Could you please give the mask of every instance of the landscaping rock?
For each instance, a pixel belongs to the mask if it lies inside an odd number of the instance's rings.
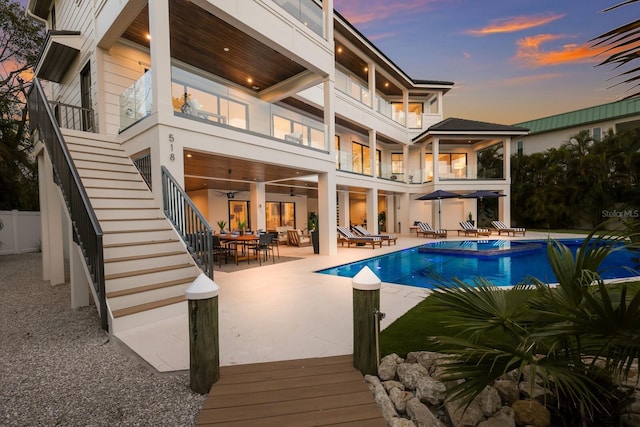
[[[526,426],[528,425],[538,427],[545,427],[550,426],[551,420],[551,413],[541,404],[534,400],[517,400],[512,406],[515,421],[518,426]]]
[[[404,418],[393,418],[391,422],[392,423],[388,423],[390,427],[417,427],[415,423],[411,420]]]
[[[391,400],[394,404],[396,409],[399,413],[406,413],[406,404],[410,399],[414,398],[413,393],[402,390],[398,388],[394,388],[390,391],[389,396]]]
[[[485,417],[476,400],[473,400],[465,410],[465,405],[462,405],[460,401],[447,402],[445,405],[445,409],[453,427],[476,427],[480,422],[485,420]]]
[[[368,384],[370,389],[374,395],[374,398],[388,424],[393,418],[397,418],[398,414],[393,403],[381,383],[377,376],[365,375],[365,380]]]
[[[404,362],[404,360],[394,353],[386,356],[381,359],[378,369],[378,376],[382,381],[391,380],[395,378],[398,365]]]
[[[514,412],[512,408],[508,406],[504,406],[491,417],[486,420],[479,423],[477,427],[515,427],[516,425],[514,418]]]
[[[520,399],[520,393],[518,383],[512,380],[506,379],[500,379],[495,381],[493,386],[499,394],[504,404],[512,405],[516,401]]]
[[[621,417],[621,426],[624,427],[636,427],[640,426],[640,415],[638,414],[623,414]]]
[[[547,389],[535,382],[532,383],[530,379],[526,379],[519,383],[518,387],[521,394],[526,398],[536,400],[540,402],[544,402],[545,396],[549,393]]]
[[[416,426],[421,427],[446,427],[429,409],[416,398],[407,401],[406,408],[407,413]]]
[[[428,376],[425,376],[418,379],[416,385],[416,396],[421,402],[430,404],[435,406],[441,404],[444,400],[446,390],[446,386],[441,382]]]
[[[485,417],[490,417],[499,410],[502,406],[502,401],[498,392],[495,388],[488,386],[475,398],[479,406]]]
[[[442,358],[442,355],[434,352],[424,351],[420,351],[422,352],[409,353],[416,362],[417,363],[425,368],[428,372],[432,373],[437,365],[438,359]]]
[[[397,374],[401,382],[405,385],[406,389],[415,390],[417,383],[418,379],[425,376],[429,376],[428,371],[422,366],[417,364],[403,363],[397,366]]]
[[[393,389],[397,388],[403,391],[405,390],[405,387],[401,382],[393,380],[388,380],[390,381],[384,381],[382,384],[386,391],[389,392]]]

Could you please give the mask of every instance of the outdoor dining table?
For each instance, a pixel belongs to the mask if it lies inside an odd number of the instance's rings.
[[[219,235],[221,242],[231,245],[235,245],[235,260],[237,265],[239,258],[239,254],[238,247],[240,246],[242,249],[242,258],[246,257],[247,261],[249,262],[251,257],[248,251],[248,247],[259,242],[259,236],[253,234],[235,234],[231,233],[224,235]]]

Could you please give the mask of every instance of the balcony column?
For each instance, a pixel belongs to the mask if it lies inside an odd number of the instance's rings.
[[[409,93],[407,90],[403,90],[403,103],[404,121],[403,125],[408,128],[408,118],[409,106],[408,108],[409,100]]]
[[[373,234],[377,234],[378,232],[377,216],[378,212],[378,193],[376,188],[369,188],[366,192],[366,207],[367,225],[367,229]]]
[[[330,46],[334,46],[334,20],[333,11],[334,9],[333,0],[322,0],[323,20],[324,33],[324,37],[328,42]]]
[[[410,205],[411,201],[409,192],[406,192],[396,196],[396,209],[397,215],[395,220],[397,225],[396,232],[406,234],[410,234],[410,230],[409,228],[411,224],[409,219],[411,206]]]
[[[148,4],[149,12],[149,29],[151,37],[150,44],[152,88],[152,99],[151,114],[157,114],[160,116],[167,116],[172,115],[173,110],[171,94],[171,61],[169,19],[169,2],[165,0],[149,0]]]
[[[511,196],[510,192],[511,186],[511,168],[510,164],[511,152],[511,137],[506,137],[503,143],[504,169],[505,184],[506,184],[504,193],[506,197],[499,198],[499,212],[502,212],[501,220],[511,227],[511,222],[510,218],[511,214],[510,206],[511,206],[510,200]]]
[[[339,191],[338,194],[339,218],[339,225],[346,227],[350,227],[350,195],[348,191]]]
[[[433,181],[435,187],[440,182],[439,174],[438,160],[439,156],[439,138],[435,137],[432,143],[433,171]],[[436,190],[439,188],[433,188]]]
[[[402,170],[404,178],[404,182],[409,182],[409,183],[413,182],[413,178],[409,178],[410,176],[414,176],[409,168],[409,145],[405,144],[403,146],[403,170]],[[422,170],[422,166],[420,166],[419,170]],[[422,159],[421,162],[422,164]]]
[[[318,173],[318,201],[320,244],[320,254],[333,256],[337,255],[336,202],[336,180],[335,173],[325,173]]]
[[[266,230],[266,220],[265,207],[266,203],[265,188],[265,183],[263,182],[250,183],[250,203],[252,207],[250,214],[250,222],[254,231],[259,229]]]
[[[376,161],[377,137],[377,133],[375,129],[371,129],[369,132],[370,161],[373,179],[378,177],[378,169]]]
[[[396,218],[394,206],[394,196],[388,194],[385,196],[386,206],[386,232],[391,233],[395,232],[395,222],[396,224],[395,218]]]
[[[370,106],[375,112],[376,108],[376,79],[375,75],[376,69],[375,63],[369,61],[368,66],[368,87],[370,95]]]

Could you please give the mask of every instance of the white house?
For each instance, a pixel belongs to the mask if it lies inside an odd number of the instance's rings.
[[[28,0],[28,15],[45,22],[49,33],[34,71],[38,79],[49,81],[47,94],[37,82],[29,98],[32,131],[41,144],[39,155],[45,277],[59,282],[60,246],[69,244],[75,305],[89,301],[82,282],[91,281],[104,326],[116,330],[141,322],[140,313],[180,306],[186,285],[206,262],[206,248],[193,247],[197,261],[180,252],[179,233],[192,248],[203,229],[202,219],[213,225],[222,220],[232,229],[245,221],[252,230],[286,226],[306,230],[309,211],[319,214],[320,254],[337,254],[336,225],[365,224],[371,232],[378,232],[378,214],[385,212],[385,231],[407,234],[415,220],[429,221],[437,228],[457,229],[470,211],[477,217],[476,199],[454,199],[442,202],[443,224],[437,224],[437,203],[415,200],[417,196],[438,189],[467,193],[478,189],[497,191],[507,196],[499,200],[495,217],[509,223],[510,157],[513,138],[527,134],[527,129],[444,117],[445,97],[453,82],[411,78],[333,9],[333,0],[158,0]],[[200,212],[185,211],[182,189]],[[171,223],[164,217],[171,210]]]

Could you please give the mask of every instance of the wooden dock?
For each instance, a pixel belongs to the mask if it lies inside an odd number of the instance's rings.
[[[347,425],[351,426],[384,427],[386,423],[361,373],[354,368],[352,355],[222,367],[220,380],[214,384],[196,422],[198,426],[242,426],[253,425],[262,427]]]

